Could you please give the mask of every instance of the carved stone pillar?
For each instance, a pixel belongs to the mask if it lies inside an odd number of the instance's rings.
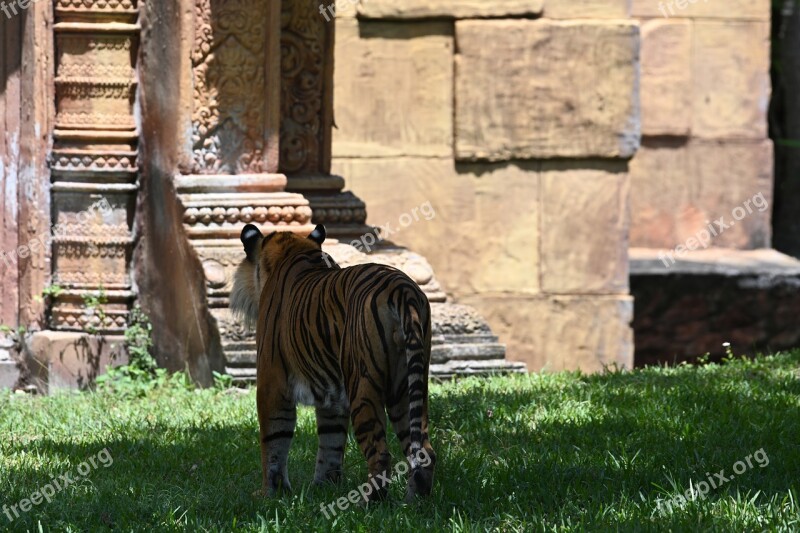
[[[176,187],[184,209],[184,227],[204,266],[208,302],[220,332],[229,373],[237,377],[240,366],[253,367],[255,360],[255,338],[230,318],[228,308],[233,272],[243,257],[239,234],[244,223],[256,223],[266,233],[278,230],[309,232],[313,229],[309,203],[302,195],[284,192],[287,177],[279,172],[280,78],[280,0],[187,0],[193,8],[191,20],[191,48],[188,52],[186,67],[191,76],[191,109],[185,113],[186,130],[192,132],[185,141]]]
[[[347,243],[378,231],[366,224],[366,205],[351,192],[343,192],[345,179],[330,174],[332,156],[334,39],[335,23],[320,14],[320,4],[331,5],[317,0],[283,0],[281,30],[281,149],[280,168],[288,177],[288,190],[302,193],[312,204],[314,223],[324,223],[330,235],[342,241],[329,243],[326,249],[343,267],[366,262],[384,263],[402,270],[415,280],[426,293],[432,304],[434,334],[431,375],[445,378],[453,375],[524,371],[524,364],[505,361],[505,346],[499,343],[486,322],[474,309],[449,302],[434,274],[433,269],[424,257],[383,240],[366,255]]]
[[[105,2],[83,2],[71,0],[55,0],[55,119],[50,167],[52,176],[51,195],[54,228],[52,241],[53,283],[64,289],[54,300],[48,327],[53,330],[98,333],[112,336],[122,334],[127,326],[128,312],[134,296],[129,268],[132,242],[132,227],[137,189],[137,149],[138,135],[134,114],[136,79],[135,64],[139,35],[137,0],[120,0]],[[89,297],[99,297],[99,306],[85,305]]]
[[[321,2],[313,0],[284,0],[282,4],[281,25],[281,130],[280,170],[288,176],[288,190],[303,194],[310,201],[314,214],[314,222],[325,224],[330,236],[341,238],[357,238],[372,230],[366,223],[366,205],[352,193],[342,191],[345,184],[344,179],[330,174],[333,118],[333,56],[335,23],[326,21],[319,11]]]

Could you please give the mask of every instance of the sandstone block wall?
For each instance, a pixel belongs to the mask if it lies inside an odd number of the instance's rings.
[[[334,172],[345,177],[348,188],[367,202],[370,223],[390,229],[390,239],[428,257],[449,294],[481,311],[508,348],[509,359],[526,362],[532,371],[570,369],[596,371],[607,365],[631,366],[633,357],[627,252],[628,248],[630,183],[627,160],[637,152],[640,137],[639,82],[640,35],[638,23],[630,17],[628,0],[567,0],[475,2],[464,0],[411,1],[363,0],[354,8],[344,1],[336,25]]]
[[[741,0],[725,2],[689,2],[681,9],[677,3],[648,0],[633,0],[632,14],[641,21],[642,51],[641,102],[643,139],[641,148],[631,165],[631,246],[673,249],[698,235],[711,222],[725,216],[724,223],[730,227],[711,239],[710,246],[740,249],[762,248],[771,246],[770,209],[747,209],[745,218],[735,220],[733,211],[759,195],[772,205],[772,144],[767,135],[767,114],[770,98],[770,2],[766,0]]]

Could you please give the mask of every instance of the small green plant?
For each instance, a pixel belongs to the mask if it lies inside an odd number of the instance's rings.
[[[125,332],[125,343],[129,357],[129,365],[148,373],[154,378],[158,366],[156,361],[152,355],[152,349],[153,345],[152,336],[152,325],[148,317],[140,307],[136,306],[131,312],[130,317],[130,323]]]
[[[64,290],[60,285],[56,284],[51,284],[43,289],[41,295],[33,297],[36,301],[41,302],[46,300],[51,301],[59,296]]]
[[[213,370],[214,384],[214,388],[219,391],[224,391],[230,389],[233,385],[233,377],[228,374],[222,374]]]
[[[172,380],[165,369],[159,368],[152,354],[152,325],[147,314],[137,305],[130,313],[129,325],[125,332],[125,345],[129,360],[127,365],[115,367],[107,367],[106,374],[98,377],[96,381],[99,391],[117,393],[126,396],[143,396],[151,390]]]
[[[105,311],[104,311],[102,306],[107,303],[107,296],[103,287],[100,287],[97,293],[89,293],[83,295],[84,306],[87,314],[97,317],[96,321],[90,322],[86,325],[86,331],[91,334],[97,334],[99,330],[98,326],[102,327],[106,317]]]
[[[731,342],[726,342],[722,344],[724,345],[726,356],[722,359],[729,362],[736,359],[736,357],[731,346]]]
[[[122,366],[107,367],[106,374],[99,376],[96,380],[98,391],[129,397],[142,397],[157,389],[180,390],[195,390],[196,386],[187,370],[170,373],[165,368],[159,368],[153,354],[152,325],[148,316],[138,305],[130,313],[129,324],[125,332],[125,345],[128,356],[128,363]],[[214,388],[218,390],[228,390],[232,385],[232,377],[214,372]]]
[[[21,336],[25,334],[27,330],[24,326],[20,326],[16,328],[2,324],[0,327],[0,333],[4,334],[10,337]]]

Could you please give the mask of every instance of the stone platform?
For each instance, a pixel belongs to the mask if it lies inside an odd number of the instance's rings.
[[[673,262],[665,250],[632,248],[630,252],[631,292],[635,299],[634,326],[636,366],[664,363],[673,364],[693,360],[708,353],[712,360],[719,359],[726,353],[722,343],[729,342],[737,355],[771,352],[800,346],[800,261],[770,249],[747,251],[712,249],[687,253]]]

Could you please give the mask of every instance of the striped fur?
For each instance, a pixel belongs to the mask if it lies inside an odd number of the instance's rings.
[[[428,437],[428,378],[431,344],[430,306],[424,293],[406,274],[386,265],[368,264],[342,269],[320,250],[326,234],[321,225],[307,238],[286,232],[274,233],[264,238],[256,227],[249,224],[241,233],[247,256],[236,272],[231,300],[231,310],[256,323],[258,349],[257,370],[257,402],[261,436],[263,493],[272,496],[279,488],[290,489],[286,461],[296,422],[297,403],[315,405],[319,439],[315,483],[340,480],[349,420],[353,424],[356,440],[367,461],[371,485],[378,488],[366,499],[381,499],[386,493],[385,481],[390,475],[390,458],[386,443],[386,411],[410,464],[406,499],[430,494],[436,458]],[[414,457],[426,457],[423,465]]]

